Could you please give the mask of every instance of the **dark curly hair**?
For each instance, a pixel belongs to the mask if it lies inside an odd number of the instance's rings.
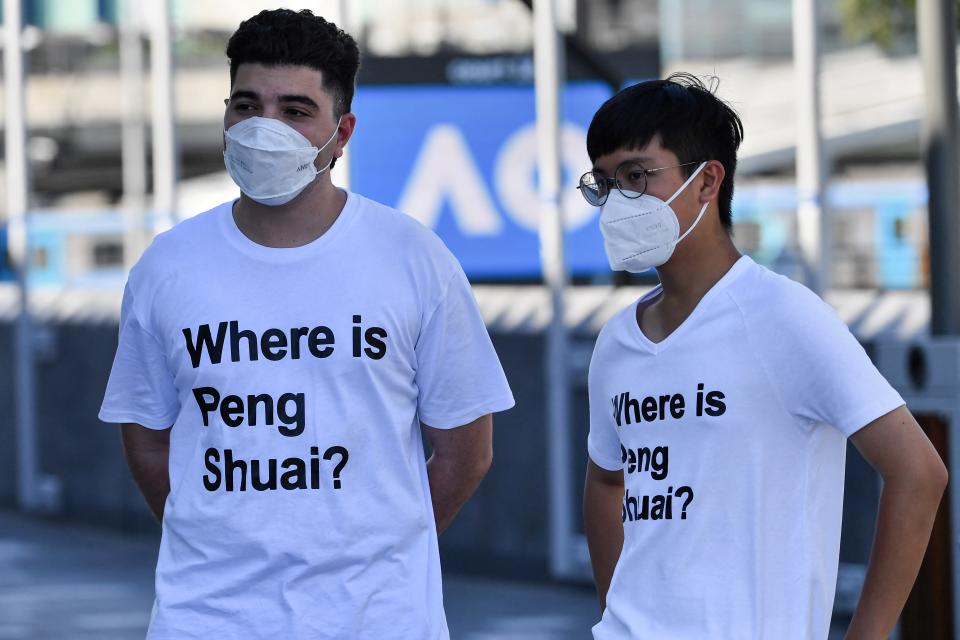
[[[308,10],[295,11],[287,9],[263,10],[242,23],[228,41],[226,52],[230,65],[231,86],[235,80],[238,67],[245,62],[270,66],[305,66],[321,72],[323,86],[334,99],[334,118],[350,111],[360,60],[359,48],[353,38],[334,24]]]
[[[587,133],[587,150],[592,163],[596,158],[621,149],[639,149],[646,146],[655,136],[659,136],[662,147],[674,153],[681,163],[717,160],[724,166],[725,176],[718,194],[719,215],[721,223],[728,232],[732,229],[732,202],[738,149],[743,139],[743,125],[736,112],[697,77],[687,73],[675,73],[666,79],[642,82],[622,90],[606,101],[594,115]],[[687,177],[697,168],[693,165],[680,168]]]

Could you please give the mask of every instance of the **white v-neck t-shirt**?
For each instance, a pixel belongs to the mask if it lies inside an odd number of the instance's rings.
[[[609,588],[606,611],[593,630],[595,640],[806,640],[827,638],[838,567],[846,439],[860,428],[904,404],[901,398],[879,373],[834,310],[806,288],[742,256],[700,302],[688,318],[664,340],[655,344],[642,333],[636,319],[636,306],[660,294],[659,287],[609,320],[598,337],[589,372],[590,426],[588,449],[592,461],[607,470],[623,470],[626,485],[621,512],[625,543]]]
[[[100,414],[101,420],[162,429],[172,426],[169,457],[170,492],[165,506],[149,640],[280,638],[321,640],[414,639],[446,640],[437,539],[419,422],[438,428],[453,428],[513,405],[513,399],[465,275],[454,257],[434,234],[412,218],[351,192],[339,217],[321,237],[301,247],[277,250],[253,243],[235,225],[230,202],[185,221],[157,238],[130,274],[123,301],[119,345]]]

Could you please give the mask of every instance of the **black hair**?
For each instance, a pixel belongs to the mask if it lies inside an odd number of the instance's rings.
[[[738,150],[743,138],[743,125],[736,112],[697,77],[687,73],[676,73],[663,80],[645,81],[622,90],[606,101],[594,115],[587,133],[587,151],[592,163],[599,157],[621,149],[641,149],[658,136],[662,147],[674,153],[681,164],[717,160],[725,167],[725,177],[720,187],[718,199],[720,221],[728,233],[732,227],[731,210]],[[680,168],[687,178],[696,168],[696,163]]]
[[[350,111],[360,60],[359,49],[354,39],[334,24],[308,10],[295,11],[287,9],[263,10],[242,23],[228,41],[226,53],[229,60],[231,87],[235,80],[238,67],[245,62],[270,66],[306,66],[321,72],[323,87],[332,95],[334,102],[334,118]]]

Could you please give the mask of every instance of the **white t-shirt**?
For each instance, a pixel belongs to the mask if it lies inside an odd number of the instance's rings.
[[[689,317],[663,341],[654,344],[639,330],[634,303],[609,321],[598,338],[589,373],[590,420],[589,455],[596,464],[608,470],[624,470],[625,490],[622,511],[625,544],[612,579],[602,620],[592,629],[595,640],[802,640],[827,638],[838,567],[846,437],[904,402],[878,372],[835,312],[809,290],[742,257],[703,298]],[[658,287],[640,301],[660,294]]]
[[[425,639],[448,639],[442,600],[438,547],[419,422],[447,429],[514,405],[511,394],[463,270],[437,237],[410,217],[350,192],[344,209],[328,232],[299,248],[273,249],[251,242],[234,224],[231,202],[181,223],[156,239],[130,274],[122,309],[119,345],[99,418],[161,429],[171,426],[169,467],[171,491],[166,501],[149,638],[155,640],[198,638]]]

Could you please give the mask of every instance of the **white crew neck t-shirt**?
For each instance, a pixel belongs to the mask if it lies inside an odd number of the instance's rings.
[[[835,312],[808,289],[741,257],[674,332],[657,344],[647,339],[636,322],[636,305],[661,293],[658,288],[611,319],[598,337],[589,373],[590,425],[588,448],[592,461],[607,470],[624,470],[625,489],[622,511],[624,546],[611,581],[605,613],[593,630],[595,640],[823,640],[828,634],[838,566],[846,438],[870,422],[903,405],[902,399],[881,376]]]
[[[252,243],[235,225],[230,202],[181,223],[156,239],[130,274],[122,309],[119,345],[100,414],[102,421],[170,428],[170,493],[166,501],[156,578],[156,597],[148,637],[152,640],[263,638],[366,640],[446,639],[449,635],[443,611],[438,547],[419,422],[438,428],[458,427],[514,403],[466,277],[456,260],[433,233],[408,216],[350,192],[344,209],[326,233],[308,245],[281,250]]]

